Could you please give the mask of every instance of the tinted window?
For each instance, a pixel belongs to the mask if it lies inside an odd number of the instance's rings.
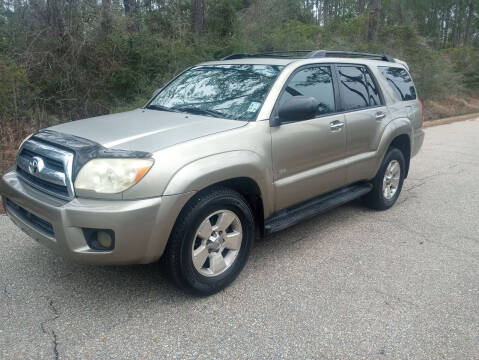
[[[370,106],[380,106],[381,104],[381,100],[377,87],[370,74],[367,70],[365,74],[367,86],[368,87],[369,103]]]
[[[406,70],[402,68],[390,67],[379,67],[381,73],[387,81],[390,86],[394,92],[397,96],[399,100],[405,101],[412,100],[416,99],[416,91],[412,80],[410,76]]]
[[[366,68],[362,66],[338,66],[340,89],[341,96],[345,110],[353,110],[365,108],[372,106],[377,106],[381,105],[381,100],[376,86],[371,76]]]
[[[299,71],[289,80],[280,100],[280,104],[282,104],[294,96],[306,96],[316,98],[320,104],[318,108],[318,115],[321,115],[335,112],[335,105],[333,83],[330,67],[321,66],[323,67],[310,67]]]

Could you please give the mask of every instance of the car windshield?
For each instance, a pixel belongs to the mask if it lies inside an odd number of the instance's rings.
[[[262,105],[268,92],[283,66],[259,65],[248,65],[218,65],[194,67],[180,75],[168,85],[147,105],[148,109],[167,111],[183,112],[215,117],[239,120],[254,120]]]

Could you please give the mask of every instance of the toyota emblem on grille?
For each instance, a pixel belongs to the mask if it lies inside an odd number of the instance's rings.
[[[39,157],[33,157],[29,162],[28,169],[30,173],[32,175],[38,172],[41,172],[44,166],[44,164],[43,160]]]

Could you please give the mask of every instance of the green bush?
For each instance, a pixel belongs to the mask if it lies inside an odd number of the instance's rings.
[[[460,73],[463,77],[463,81],[465,88],[474,92],[479,91],[479,53],[478,49],[470,47],[466,47],[462,48],[455,48],[447,49],[443,51],[448,57],[453,66],[455,72]]]
[[[479,90],[479,51],[473,47],[439,50],[434,48],[438,39],[427,39],[419,33],[413,21],[401,26],[389,16],[381,27],[377,42],[367,43],[368,14],[357,15],[357,5],[351,1],[341,2],[336,15],[330,15],[326,26],[318,24],[311,9],[313,1],[271,0],[211,0],[206,2],[206,32],[201,37],[192,32],[192,9],[190,0],[159,1],[153,2],[140,1],[142,8],[138,15],[127,17],[118,1],[111,2],[111,9],[106,13],[100,11],[100,2],[89,0],[74,1],[58,0],[50,2],[15,2],[15,11],[0,1],[0,118],[24,121],[31,118],[42,118],[47,123],[81,118],[123,110],[142,105],[155,89],[161,86],[173,76],[191,65],[207,60],[218,59],[230,53],[296,49],[327,49],[363,51],[385,53],[408,62],[422,99],[440,98],[445,95]],[[384,11],[389,11],[399,3],[387,3]],[[138,26],[134,31],[131,26],[135,21]]]

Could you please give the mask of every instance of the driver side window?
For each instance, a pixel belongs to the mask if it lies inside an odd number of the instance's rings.
[[[299,71],[290,78],[284,92],[281,96],[279,103],[281,105],[294,96],[304,96],[313,97],[317,99],[319,103],[317,114],[319,116],[335,112],[335,102],[332,76],[330,67],[326,66],[320,66],[316,67],[309,67]]]

